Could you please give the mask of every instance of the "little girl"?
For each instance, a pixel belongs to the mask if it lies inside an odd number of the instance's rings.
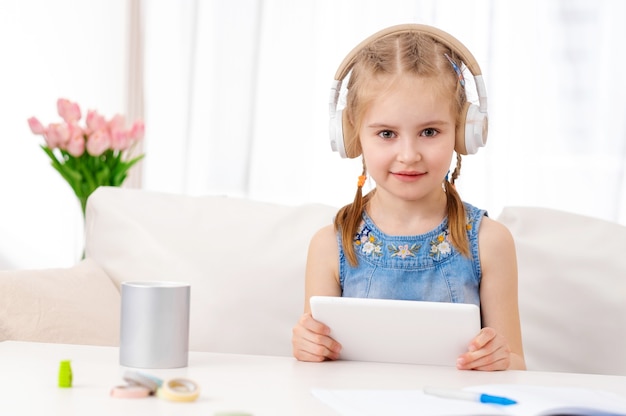
[[[410,300],[473,303],[481,307],[482,329],[468,344],[467,351],[457,358],[457,369],[486,370],[525,369],[518,309],[516,253],[512,236],[503,225],[487,217],[486,212],[462,201],[454,186],[460,172],[462,154],[473,153],[486,142],[486,99],[478,65],[465,47],[445,32],[424,25],[401,25],[386,29],[363,41],[346,57],[336,76],[338,85],[350,73],[345,109],[336,115],[336,136],[331,138],[334,147],[345,157],[362,157],[363,171],[358,181],[355,201],[339,210],[333,223],[318,231],[311,240],[307,262],[305,292],[305,312],[293,329],[293,354],[300,361],[334,360],[340,357],[341,345],[329,336],[330,328],[312,318],[308,299],[315,295],[382,298]],[[475,75],[481,106],[469,105],[466,95],[463,64]],[[377,185],[368,194],[361,195],[367,175]],[[449,169],[456,152],[456,167],[450,176]]]

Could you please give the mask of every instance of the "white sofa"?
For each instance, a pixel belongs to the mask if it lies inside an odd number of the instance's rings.
[[[86,225],[86,259],[69,269],[0,271],[0,340],[19,340],[100,345],[119,345],[120,283],[127,280],[164,280],[185,281],[191,284],[190,350],[291,356],[291,329],[302,312],[305,262],[309,239],[318,228],[331,222],[337,208],[318,204],[288,206],[222,196],[195,197],[126,189],[102,187],[89,198]],[[518,250],[520,307],[525,352],[529,369],[626,375],[626,228],[600,220],[546,209],[509,207],[499,217],[514,233]]]

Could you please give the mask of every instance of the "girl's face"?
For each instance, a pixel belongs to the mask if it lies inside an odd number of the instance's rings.
[[[452,110],[451,99],[441,94],[433,84],[433,80],[412,76],[404,76],[396,80],[389,89],[386,84],[365,113],[360,128],[360,138],[365,165],[370,176],[375,180],[378,191],[406,201],[417,201],[426,200],[430,196],[441,196],[442,189],[441,185],[449,169],[455,143],[455,127],[456,117]]]

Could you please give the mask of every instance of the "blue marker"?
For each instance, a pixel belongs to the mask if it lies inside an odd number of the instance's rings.
[[[483,403],[503,405],[512,405],[517,403],[516,401],[505,397],[491,395],[460,390],[429,388],[424,388],[424,393],[427,394],[444,398],[471,401]]]

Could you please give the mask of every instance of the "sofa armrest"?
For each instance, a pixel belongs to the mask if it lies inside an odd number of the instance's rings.
[[[120,295],[117,289],[104,271],[93,260],[87,259],[71,268],[31,270],[0,271],[0,341],[11,340],[56,343],[115,346],[119,344]]]

